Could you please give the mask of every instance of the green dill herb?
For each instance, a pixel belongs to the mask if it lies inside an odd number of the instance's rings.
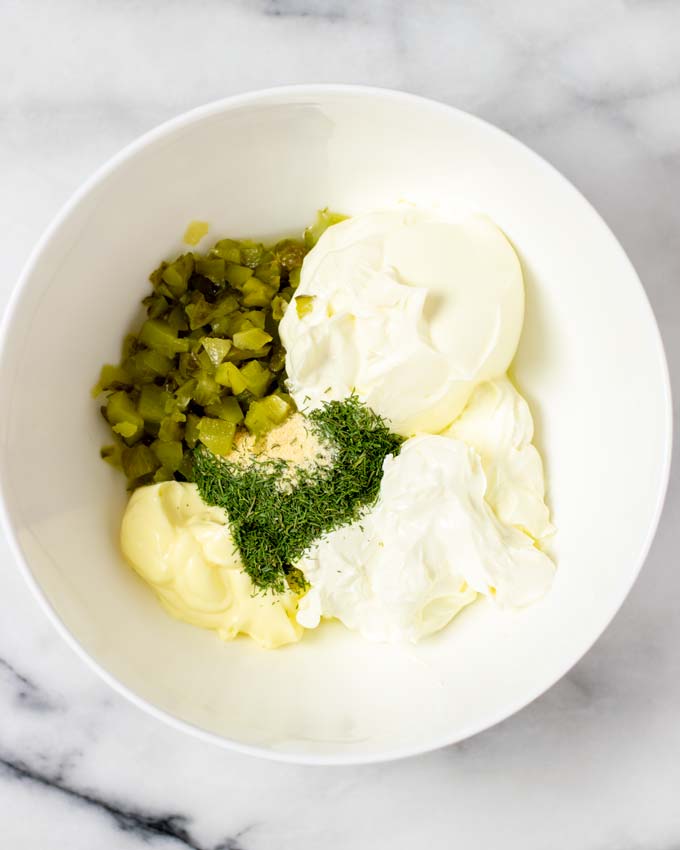
[[[194,452],[194,478],[204,502],[224,508],[229,516],[232,535],[240,553],[244,568],[258,589],[282,592],[288,586],[300,591],[304,586],[304,576],[293,566],[313,543],[336,528],[357,521],[378,497],[384,459],[391,454],[398,454],[402,439],[390,432],[384,420],[353,396],[341,401],[333,401],[310,413],[308,419],[318,440],[333,452],[333,463],[297,467],[284,460],[254,459],[245,467],[214,455],[202,447]]]

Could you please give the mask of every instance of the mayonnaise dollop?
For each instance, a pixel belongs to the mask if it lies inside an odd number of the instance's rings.
[[[501,521],[487,501],[487,481],[478,451],[459,440],[435,434],[407,439],[398,456],[386,458],[378,503],[359,523],[339,529],[317,543],[299,565],[312,587],[299,603],[298,621],[308,629],[317,626],[322,616],[336,618],[368,639],[393,642],[407,640],[414,642],[443,628],[461,609],[481,594],[493,597],[502,606],[521,607],[543,596],[552,581],[554,564],[534,543],[533,539],[511,523]]]
[[[524,313],[524,293],[520,263],[503,233],[488,219],[478,215],[458,223],[448,223],[418,209],[406,207],[361,215],[329,228],[305,259],[296,295],[313,296],[309,311],[297,311],[293,302],[280,323],[281,339],[287,351],[286,365],[290,391],[301,410],[313,409],[325,400],[346,398],[352,392],[386,418],[397,433],[408,436],[420,431],[439,432],[459,415],[477,384],[504,374],[511,362],[520,337]]]
[[[251,580],[243,570],[230,533],[226,514],[222,509],[205,505],[195,485],[173,481],[138,488],[131,496],[122,521],[121,544],[123,553],[137,573],[154,589],[166,609],[174,616],[189,623],[216,631],[223,640],[231,640],[241,633],[247,634],[265,648],[272,648],[300,640],[304,629],[295,620],[297,597],[290,592],[282,595],[255,594]]]

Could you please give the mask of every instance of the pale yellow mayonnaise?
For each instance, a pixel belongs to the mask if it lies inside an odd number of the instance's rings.
[[[121,545],[123,553],[134,569],[154,590],[167,611],[179,619],[197,626],[216,630],[221,639],[231,640],[241,633],[248,635],[264,647],[273,648],[300,640],[304,629],[296,622],[297,596],[290,592],[277,596],[269,592],[255,594],[252,582],[243,570],[229,530],[227,515],[222,509],[206,505],[201,499],[195,485],[172,481],[138,488],[132,495],[124,515],[121,530]]]

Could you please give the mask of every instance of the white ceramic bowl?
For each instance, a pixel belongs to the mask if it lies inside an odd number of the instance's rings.
[[[278,759],[316,763],[377,761],[425,751],[464,738],[510,715],[549,687],[581,657],[616,613],[642,565],[658,521],[668,478],[671,441],[670,391],[662,345],[649,304],[633,268],[608,228],[578,192],[540,158],[501,131],[455,109],[401,93],[341,86],[312,86],[252,93],[203,107],[153,130],[110,161],[72,199],[39,243],[15,292],[4,326],[0,388],[0,461],[3,517],[20,566],[60,633],[110,684],[155,716],[220,744]],[[503,613],[478,602],[440,634],[416,647],[374,645],[330,624],[283,651],[266,652],[244,639],[224,645],[213,634],[175,621],[166,615],[146,586],[121,562],[116,539],[125,499],[124,480],[98,459],[108,432],[89,393],[102,362],[116,360],[122,335],[139,315],[138,303],[148,289],[147,274],[162,259],[180,250],[184,226],[195,217],[211,222],[211,235],[262,236],[297,233],[324,205],[351,214],[404,200],[440,209],[445,215],[474,210],[487,212],[512,239],[524,266],[527,295],[526,325],[513,371],[533,408],[558,532],[553,545],[559,568],[554,588],[543,602],[519,613]]]

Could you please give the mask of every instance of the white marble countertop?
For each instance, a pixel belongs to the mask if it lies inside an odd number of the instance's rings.
[[[524,850],[669,850],[680,846],[680,664],[679,567],[680,485],[676,463],[666,510],[647,565],[619,616],[580,664],[549,692],[513,718],[465,743],[420,758],[368,768],[307,768],[270,763],[222,751],[161,725],[116,695],[64,645],[25,587],[4,542],[0,541],[0,842],[2,850],[129,850],[148,847],[206,850],[406,850],[414,847],[517,848]],[[296,82],[361,82],[419,92],[476,113],[515,134],[562,170],[602,212],[638,268],[662,328],[678,400],[680,379],[680,3],[660,0],[479,0],[475,2],[360,0],[96,0],[0,2],[0,295],[3,305],[38,234],[81,181],[120,147],[157,123],[198,104],[243,90]]]

